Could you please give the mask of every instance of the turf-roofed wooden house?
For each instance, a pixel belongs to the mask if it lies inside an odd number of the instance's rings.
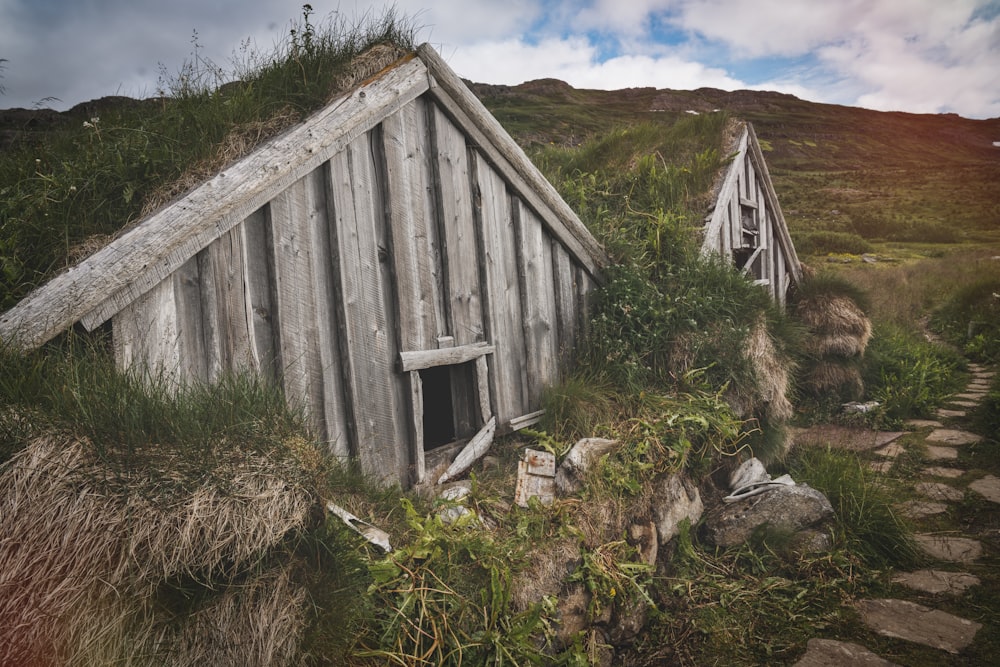
[[[785,305],[791,289],[801,281],[801,265],[795,250],[770,177],[760,144],[750,123],[740,123],[735,134],[737,141],[729,150],[732,158],[719,184],[712,209],[706,217],[702,249],[703,253],[716,253],[729,260],[758,284],[768,290],[776,301]]]
[[[35,348],[77,323],[91,330],[109,321],[119,365],[144,368],[177,381],[210,381],[229,371],[252,369],[271,375],[336,455],[359,458],[364,468],[388,483],[422,482],[434,449],[485,432],[514,430],[531,423],[540,410],[542,387],[557,381],[586,322],[586,300],[606,259],[598,243],[502,128],[432,49],[424,45],[332,100],[326,107],[155,213],[0,316],[0,336]]]

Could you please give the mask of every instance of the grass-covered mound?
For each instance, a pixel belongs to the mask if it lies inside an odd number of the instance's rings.
[[[254,377],[231,377],[211,386],[171,387],[156,379],[119,372],[99,347],[64,343],[26,355],[5,350],[0,357],[0,435],[6,455],[0,470],[0,589],[0,661],[4,664],[60,665],[119,664],[289,664],[299,659],[317,635],[330,655],[341,655],[351,644],[350,635],[328,631],[329,624],[352,627],[360,608],[353,601],[366,581],[350,538],[323,511],[323,497],[334,494],[329,465],[314,444],[305,439],[301,420],[289,411],[281,394]]]
[[[400,53],[414,49],[413,27],[391,12],[350,24],[339,14],[315,24],[311,7],[305,4],[303,15],[269,53],[246,47],[234,55],[232,68],[224,68],[204,58],[196,42],[193,54],[178,74],[162,73],[160,97],[143,101],[116,99],[63,114],[63,120],[36,135],[25,130],[10,148],[0,152],[0,311],[11,307],[34,287],[93,252],[111,236],[325,104],[333,94],[371,73],[371,64],[357,57],[374,47]]]

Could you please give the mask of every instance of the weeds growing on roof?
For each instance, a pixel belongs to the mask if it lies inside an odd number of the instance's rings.
[[[413,25],[390,10],[380,16],[371,13],[353,25],[340,14],[316,23],[311,6],[305,4],[302,19],[292,23],[287,36],[270,52],[261,52],[248,42],[235,54],[231,70],[205,59],[195,34],[192,55],[176,74],[161,72],[159,98],[122,104],[81,105],[82,112],[65,114],[65,123],[36,140],[28,133],[0,158],[0,310],[10,308],[32,288],[89,254],[123,228],[252,149],[256,145],[325,104],[337,86],[354,81],[344,77],[347,66],[361,53],[374,45],[390,45],[404,51],[414,48]]]

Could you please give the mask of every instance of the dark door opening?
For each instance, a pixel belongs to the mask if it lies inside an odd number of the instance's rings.
[[[451,366],[440,366],[420,370],[423,398],[423,421],[424,449],[429,450],[452,442],[456,439],[454,409],[452,401]]]

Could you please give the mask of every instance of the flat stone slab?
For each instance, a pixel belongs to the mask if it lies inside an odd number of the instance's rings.
[[[939,477],[949,478],[953,479],[958,478],[965,474],[965,471],[960,469],[941,466],[934,466],[926,468],[922,471],[924,474]]]
[[[970,391],[954,395],[956,398],[970,400],[977,400],[982,398],[989,392],[985,391]]]
[[[876,461],[870,462],[869,466],[872,471],[882,474],[888,473],[892,468],[894,464],[893,460],[889,459],[889,460],[880,461]]]
[[[931,427],[939,428],[944,425],[938,420],[924,419],[909,419],[904,422],[904,425],[910,428],[918,429],[922,428]]]
[[[982,555],[982,546],[979,541],[967,538],[922,534],[914,535],[914,540],[919,548],[928,555],[939,560],[951,562],[964,563],[973,562]]]
[[[797,429],[791,432],[791,440],[794,445],[817,446],[829,446],[834,448],[855,451],[866,451],[887,445],[905,434],[904,432],[886,431],[875,431],[870,428],[825,424],[803,429]]]
[[[970,587],[981,583],[979,578],[971,574],[963,572],[950,572],[928,569],[913,572],[898,574],[891,580],[912,589],[932,594],[950,594],[954,595],[961,594]]]
[[[863,620],[872,630],[884,636],[902,639],[953,653],[957,653],[969,645],[980,628],[981,624],[911,602],[902,600],[887,599],[862,600],[857,605]]]
[[[964,492],[961,490],[944,483],[936,482],[919,482],[914,485],[915,490],[920,494],[936,501],[950,501],[954,502],[961,501],[964,497]]]
[[[949,506],[944,503],[929,501],[911,500],[896,504],[899,513],[908,518],[915,519],[923,518],[946,512]]]
[[[988,500],[995,503],[1000,503],[1000,479],[992,475],[987,475],[982,478],[974,481],[969,484],[970,489],[983,496]]]
[[[936,410],[936,415],[940,418],[956,418],[965,417],[967,413],[965,410],[953,410],[943,408]]]
[[[926,438],[927,441],[948,445],[962,445],[971,444],[979,442],[983,439],[981,435],[958,429],[952,429],[942,428],[933,430]]]
[[[957,450],[951,447],[941,446],[926,446],[926,458],[933,460],[954,460],[958,458],[958,454]]]
[[[883,447],[874,451],[873,454],[886,458],[895,458],[906,451],[905,447],[904,447],[898,443],[891,443]]]
[[[958,399],[956,400],[949,400],[948,403],[949,405],[967,408],[974,408],[980,405],[978,401],[962,399]]]
[[[844,667],[850,665],[854,665],[862,667],[899,667],[896,663],[889,662],[866,648],[857,644],[826,639],[812,638],[807,643],[807,651],[793,667]]]

